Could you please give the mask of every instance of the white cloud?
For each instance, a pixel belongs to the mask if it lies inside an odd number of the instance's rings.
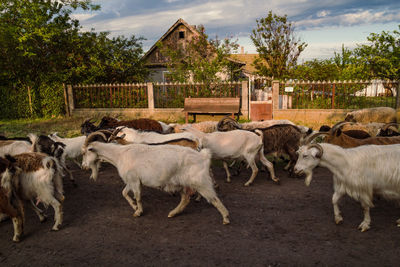
[[[325,17],[330,14],[330,12],[325,10],[323,10],[317,13],[317,17]]]

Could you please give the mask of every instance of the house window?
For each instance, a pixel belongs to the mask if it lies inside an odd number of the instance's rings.
[[[184,39],[185,37],[185,32],[183,31],[179,31],[179,39]]]
[[[167,83],[171,82],[170,73],[169,71],[162,71],[162,75],[163,83]]]

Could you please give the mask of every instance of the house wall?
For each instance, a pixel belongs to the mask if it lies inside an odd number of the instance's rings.
[[[163,67],[158,67],[160,68],[154,68],[150,69],[150,74],[148,78],[148,82],[164,82],[163,76],[163,72],[167,71],[167,68]]]

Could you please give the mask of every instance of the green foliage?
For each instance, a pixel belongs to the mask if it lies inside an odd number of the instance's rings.
[[[5,111],[1,113],[0,117],[9,118],[54,116],[64,113],[64,100],[62,84],[100,82],[105,83],[143,81],[147,74],[140,60],[142,54],[141,39],[133,36],[127,40],[124,36],[110,39],[107,33],[80,32],[81,28],[79,21],[71,18],[71,14],[74,9],[80,8],[84,10],[98,10],[100,7],[91,3],[91,0],[64,0],[56,1],[40,0],[36,1],[16,0],[1,0],[0,8],[0,91],[6,93],[0,100],[0,109]]]
[[[158,43],[158,47],[164,57],[168,58],[167,67],[170,73],[169,77],[172,81],[183,82],[203,82],[210,83],[223,80],[218,74],[221,73],[226,75],[230,81],[237,79],[237,74],[240,66],[229,60],[229,55],[238,50],[238,43],[228,38],[220,41],[217,36],[215,39],[209,39],[205,32],[205,28],[201,25],[197,27],[198,31],[198,35],[195,34],[190,40],[186,39],[184,43],[177,44],[172,42]]]
[[[392,32],[383,31],[379,34],[371,33],[367,39],[370,43],[360,45],[355,49],[355,53],[360,59],[368,71],[369,77],[374,78],[397,80],[400,78],[400,32],[396,30]],[[400,25],[398,27],[400,31]]]
[[[287,15],[283,16],[279,16],[269,11],[268,15],[265,18],[257,19],[257,28],[252,30],[251,38],[260,56],[253,62],[256,68],[258,73],[263,76],[272,77],[279,79],[289,78],[291,69],[296,66],[297,61],[302,51],[306,48],[307,44],[299,40],[294,33],[294,26],[287,19]]]

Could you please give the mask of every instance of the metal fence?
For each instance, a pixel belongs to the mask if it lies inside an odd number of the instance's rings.
[[[371,81],[325,81],[321,82],[307,81],[292,81],[280,82],[279,89],[279,108],[306,109],[357,109],[381,106],[396,107],[396,100],[397,90],[399,86],[399,81],[392,81],[375,80]]]
[[[184,108],[184,99],[188,97],[217,97],[221,98],[228,97],[240,97],[241,87],[241,82],[233,82],[231,83],[209,83],[211,84],[195,83],[188,84],[180,83],[156,83],[153,85],[154,95],[154,104],[155,108]]]
[[[147,84],[94,84],[92,85],[73,85],[72,88],[75,108],[147,108],[148,104],[147,93]]]

